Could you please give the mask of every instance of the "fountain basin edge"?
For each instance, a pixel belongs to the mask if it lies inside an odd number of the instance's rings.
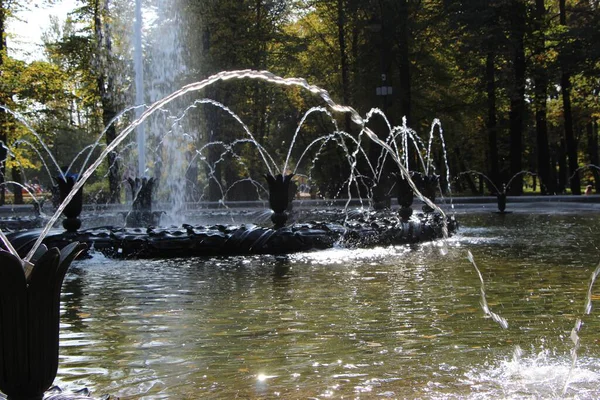
[[[382,245],[398,245],[436,240],[444,237],[444,217],[436,213],[414,215],[408,222],[402,222],[394,213],[362,213],[359,218],[338,222],[322,222],[312,221],[293,224],[277,229],[248,224],[232,225],[217,224],[208,226],[202,225],[184,225],[180,227],[127,228],[110,226],[93,228],[70,232],[56,229],[51,231],[44,240],[45,246],[62,248],[75,241],[86,244],[89,250],[100,252],[111,258],[167,258],[205,256],[219,256],[257,254],[286,254],[331,248],[337,245],[345,247],[368,247]],[[10,233],[6,235],[17,251],[23,255],[29,251],[39,236],[42,229],[30,229]],[[454,217],[445,217],[448,236],[458,230],[458,224]]]

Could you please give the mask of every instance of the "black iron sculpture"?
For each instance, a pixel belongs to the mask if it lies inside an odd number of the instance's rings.
[[[387,179],[380,179],[375,185],[372,190],[372,194],[373,210],[381,210],[390,209],[391,203],[391,198],[389,194],[389,187]]]
[[[109,226],[79,230],[75,232],[52,232],[45,237],[44,242],[48,247],[62,248],[74,241],[85,243],[89,248],[114,258],[153,258],[248,254],[287,254],[302,251],[330,248],[337,243],[346,243],[351,246],[364,246],[413,243],[432,240],[454,232],[459,227],[453,217],[447,217],[435,212],[414,215],[411,207],[414,193],[408,180],[400,179],[398,197],[400,218],[394,217],[390,213],[357,211],[353,212],[325,209],[297,210],[296,223],[286,226],[296,188],[292,179],[294,174],[284,175],[265,175],[269,186],[269,204],[273,211],[271,219],[275,225],[271,228],[249,224],[185,225],[181,227],[159,227],[148,225],[141,227],[115,227]],[[7,235],[16,252],[23,255],[29,252],[40,234],[39,230],[16,230]],[[420,174],[411,174],[414,180],[424,179]],[[141,200],[135,204],[146,205],[150,203]]]
[[[436,196],[436,191],[439,184],[439,175],[434,174],[428,175],[422,173],[416,172],[411,172],[411,177],[419,191],[428,199],[434,204]],[[425,203],[422,208],[424,213],[431,213],[435,210],[432,207]]]
[[[66,218],[63,221],[63,227],[69,232],[76,232],[81,226],[81,221],[79,218],[83,208],[83,188],[81,188],[75,195],[64,209],[63,214]],[[59,204],[63,202],[71,191],[76,183],[79,175],[73,174],[67,174],[55,178],[58,187],[60,200]]]
[[[152,212],[152,195],[156,181],[154,178],[134,178],[136,179],[128,178],[127,180],[131,188],[133,198],[132,211],[127,214],[126,219],[126,225],[130,227],[143,227],[157,224],[159,218],[161,213]]]
[[[292,181],[294,174],[288,174],[286,175],[278,174],[274,176],[270,174],[264,174],[265,177],[268,183],[269,189],[269,204],[274,213],[272,214],[271,219],[276,229],[282,228],[287,221],[288,217],[286,210],[290,209],[291,203],[295,194],[295,186]]]
[[[23,267],[22,260],[6,251],[0,249],[0,390],[7,395],[9,400],[33,400],[42,399],[44,393],[52,384],[56,376],[58,365],[60,292],[65,273],[72,262],[87,246],[74,242],[60,250],[56,248],[48,250],[38,258],[31,270]]]
[[[413,210],[411,206],[413,202],[414,192],[410,185],[409,181],[406,177],[399,173],[395,174],[396,178],[396,182],[398,189],[398,203],[400,207],[399,212],[400,217],[403,222],[407,222],[413,214]]]
[[[501,191],[496,192],[498,209],[500,213],[505,213],[507,201],[507,193],[506,195],[507,188],[505,184],[504,184]]]

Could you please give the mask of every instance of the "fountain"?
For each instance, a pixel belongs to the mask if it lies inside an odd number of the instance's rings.
[[[126,226],[131,227],[145,227],[158,224],[162,212],[152,212],[152,198],[155,182],[155,178],[134,178],[128,178],[127,182],[129,183],[132,194],[132,210],[126,214]]]
[[[431,148],[434,129],[443,137],[439,121],[434,121],[427,145],[408,126],[389,127],[389,136],[382,140],[368,126],[370,118],[386,117],[376,108],[363,117],[350,108],[333,103],[327,92],[300,79],[288,79],[258,71],[228,71],[190,85],[162,99],[166,93],[150,98],[151,106],[135,107],[135,122],[121,133],[113,147],[104,149],[103,156],[116,149],[135,130],[139,137],[137,155],[131,142],[118,155],[139,158],[137,175],[125,177],[133,195],[129,210],[101,205],[91,211],[83,201],[84,185],[101,162],[101,157],[75,175],[59,168],[60,203],[52,219],[42,213],[34,219],[38,228],[0,221],[2,231],[10,231],[0,254],[1,313],[0,389],[11,398],[39,398],[53,381],[70,391],[85,386],[98,393],[112,393],[125,398],[306,398],[361,397],[454,399],[507,398],[599,398],[600,373],[596,334],[600,324],[591,312],[598,266],[585,286],[597,254],[598,209],[588,203],[584,217],[566,205],[514,205],[515,212],[506,214],[506,187],[496,191],[502,219],[482,213],[478,203],[459,210],[462,228],[458,233],[456,220],[444,213],[455,204],[434,204],[441,185],[452,182],[446,161],[446,177],[432,165]],[[296,129],[282,166],[277,164],[235,112],[212,98],[195,99],[183,113],[163,106],[221,81],[251,78],[284,86],[297,85],[321,97],[326,104],[309,109]],[[348,175],[339,176],[338,200],[305,202],[293,200],[296,184],[314,184],[313,174],[326,147],[333,144],[344,153]],[[211,107],[237,122],[243,136],[227,142],[211,132],[209,143],[190,149],[192,133],[178,125],[194,107]],[[205,185],[217,187],[220,199],[177,204],[169,213],[163,199],[182,189],[195,161],[207,169]],[[309,144],[299,157],[292,157],[292,149],[311,114],[328,115],[332,130]],[[238,162],[241,170],[258,170],[224,186],[216,166]],[[239,187],[258,196],[251,209],[238,210],[229,198]],[[333,116],[348,112],[360,133],[354,136],[340,130]],[[415,146],[422,170],[408,171],[407,146]],[[66,277],[60,303],[58,298],[66,268],[83,249],[77,242],[88,244],[85,257],[75,261]],[[159,127],[160,136],[144,144],[144,127]],[[158,172],[171,168],[179,180],[174,184]],[[52,394],[46,398],[82,398],[86,391],[72,395]],[[250,165],[242,164],[242,151],[255,153]],[[13,318],[21,323],[17,332],[6,328]],[[174,164],[162,156],[178,152],[180,156]],[[23,297],[39,302],[25,310]],[[415,199],[424,203],[422,213],[414,211]],[[390,199],[395,191],[399,207],[394,211]],[[63,229],[52,228],[63,213]],[[21,270],[36,264],[29,278]],[[112,223],[104,223],[113,210]],[[55,285],[39,284],[50,279]]]
[[[111,145],[103,149],[103,155],[113,150],[135,129],[141,125],[155,112],[188,93],[193,93],[219,81],[234,79],[256,79],[278,84],[299,86],[319,95],[328,105],[332,112],[351,113],[353,120],[362,128],[358,140],[344,132],[337,130],[312,142],[300,157],[292,174],[283,175],[272,171],[286,171],[290,165],[290,158],[295,139],[291,142],[286,159],[281,168],[274,165],[273,158],[260,145],[239,118],[224,106],[216,102],[201,99],[200,103],[218,107],[227,112],[239,122],[247,138],[228,144],[217,142],[208,143],[203,149],[218,145],[225,149],[216,162],[222,162],[225,154],[234,153],[237,145],[253,146],[265,164],[270,206],[272,210],[273,229],[250,224],[211,225],[186,223],[179,227],[159,227],[162,211],[152,211],[152,195],[157,181],[153,178],[128,178],[133,195],[132,211],[126,214],[126,227],[112,226],[81,228],[80,214],[83,208],[83,185],[102,160],[102,155],[80,175],[64,174],[57,178],[62,203],[42,233],[34,230],[14,232],[8,235],[19,255],[31,254],[42,242],[51,247],[62,247],[75,240],[86,244],[90,248],[112,257],[137,257],[141,258],[195,256],[219,254],[284,254],[311,249],[324,249],[341,242],[353,246],[411,243],[442,238],[458,228],[453,217],[448,217],[433,203],[439,179],[435,174],[428,173],[431,163],[423,159],[424,173],[412,173],[413,182],[404,165],[404,147],[395,144],[395,139],[401,135],[404,143],[413,133],[405,127],[391,131],[389,139],[382,141],[365,125],[368,120],[363,120],[351,107],[336,105],[325,91],[296,78],[281,78],[267,72],[247,71],[230,71],[218,74],[198,83],[191,84],[156,102],[118,136]],[[346,180],[349,194],[345,209],[351,200],[350,188],[355,185],[360,193],[358,177],[365,174],[357,170],[357,158],[367,153],[360,147],[363,136],[382,148],[382,159],[390,158],[396,163],[400,176],[405,177],[404,191],[408,191],[405,196],[418,195],[425,202],[424,213],[399,219],[395,214],[366,211],[334,213],[331,218],[319,221],[311,215],[310,220],[285,226],[294,195],[292,179],[309,148],[318,145],[321,150],[330,141],[341,143],[346,152],[351,174]],[[50,232],[50,228],[62,212],[67,218],[64,223],[67,232],[54,231]],[[372,169],[373,177],[381,176],[383,162],[376,170]],[[259,184],[250,177],[250,181],[259,189]],[[188,112],[186,108],[179,120]],[[227,195],[228,189],[223,191],[223,196]],[[299,127],[293,139],[299,134]]]
[[[458,179],[462,176],[471,174],[476,175],[485,180],[490,186],[493,190],[493,194],[496,198],[497,202],[498,213],[502,214],[507,213],[506,209],[507,199],[507,192],[511,185],[514,179],[520,176],[525,175],[535,176],[536,174],[530,171],[521,171],[515,174],[509,179],[507,183],[503,183],[500,190],[491,179],[486,175],[478,171],[470,170],[459,173],[456,178]]]
[[[280,256],[266,255],[113,261],[97,253],[92,258],[76,262],[65,280],[61,309],[61,358],[56,384],[70,390],[86,386],[95,393],[109,393],[122,397],[306,398],[315,397],[359,397],[453,399],[511,398],[598,398],[600,378],[597,332],[600,327],[596,312],[598,287],[588,284],[598,259],[597,248],[580,244],[597,242],[598,207],[583,212],[567,203],[512,204],[513,212],[501,218],[476,204],[460,209],[461,231],[446,241],[446,253],[442,255],[440,242],[366,248],[334,248]],[[575,348],[571,333],[578,319],[578,345],[575,365],[570,352]],[[591,314],[587,313],[588,298],[593,306]]]
[[[593,241],[597,214],[543,213],[543,208],[508,214],[500,221],[472,208],[461,211],[462,232],[443,241],[429,241],[443,235],[445,226],[451,233],[457,227],[434,207],[435,193],[428,191],[439,179],[432,171],[406,173],[401,162],[396,177],[398,212],[353,209],[348,201],[341,209],[305,210],[297,206],[289,213],[290,187],[298,167],[288,170],[287,161],[282,168],[267,168],[274,228],[247,224],[185,225],[180,228],[141,227],[79,228],[74,232],[56,232],[56,247],[80,240],[93,246],[86,260],[78,261],[67,276],[61,309],[61,356],[56,383],[71,390],[86,385],[96,392],[111,392],[120,396],[171,397],[211,396],[216,397],[311,397],[373,395],[392,397],[451,398],[512,397],[519,396],[597,398],[600,379],[597,350],[588,347],[598,326],[597,320],[578,311],[585,299],[593,299],[591,283],[587,292],[583,284],[589,275],[589,259],[598,258],[593,246],[581,249],[580,242]],[[69,208],[82,188],[87,171],[65,179],[72,187],[57,213]],[[40,232],[27,231],[10,235],[17,248],[33,250]],[[413,196],[420,193],[432,212],[413,213]],[[386,155],[399,161],[401,154],[385,142]],[[303,213],[323,221],[293,222]],[[361,155],[359,148],[351,148],[348,154]],[[105,256],[125,258],[116,262]],[[143,182],[129,183],[139,189]]]
[[[84,250],[85,246],[75,242],[59,250],[55,248],[49,250],[40,248],[30,263],[24,263],[18,256],[7,251],[0,251],[0,259],[2,266],[0,270],[0,341],[2,348],[0,355],[0,390],[7,395],[9,399],[42,399],[43,395],[50,387],[55,379],[58,367],[59,306],[61,288],[65,274],[72,261]]]

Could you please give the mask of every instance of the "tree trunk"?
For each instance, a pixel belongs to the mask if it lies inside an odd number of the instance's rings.
[[[511,173],[513,176],[522,171],[523,137],[523,125],[525,109],[525,59],[524,42],[525,20],[525,4],[517,0],[513,2],[513,14],[511,20],[511,35],[513,50],[513,87],[511,88],[509,120],[510,136],[510,161]],[[522,194],[523,177],[520,175],[513,179],[511,186],[508,190],[513,195],[518,195]]]
[[[590,164],[597,167],[600,167],[600,160],[598,148],[598,140],[597,121],[592,119],[587,125],[588,149]],[[595,192],[599,194],[600,178],[600,172],[596,167],[591,167],[591,171],[594,177],[594,182]]]
[[[398,28],[399,30],[399,96],[401,115],[406,118],[410,127],[411,119],[411,94],[410,71],[410,64],[408,42],[408,5],[407,0],[399,0]]]
[[[23,194],[21,185],[23,182],[21,171],[19,166],[15,165],[11,168],[12,179],[15,183],[13,186],[14,199],[13,204],[24,204]]]
[[[577,144],[574,133],[570,93],[571,89],[570,74],[568,61],[565,56],[560,56],[561,72],[561,76],[560,81],[562,97],[564,121],[565,140],[569,169],[569,173],[571,177],[569,182],[572,194],[577,195],[581,195],[580,179],[577,171],[578,167],[577,148]],[[560,18],[560,25],[567,26],[566,17],[565,0],[559,0]]]
[[[399,84],[398,97],[400,104],[400,114],[406,119],[408,127],[412,124],[411,103],[411,95],[409,37],[409,31],[408,27],[409,15],[408,0],[398,0],[398,11],[396,19],[398,24],[398,40],[399,50],[398,54],[399,74]],[[418,154],[412,154],[413,151],[410,143],[409,148],[405,149],[410,170],[418,168]]]
[[[222,149],[215,145],[207,146],[207,161],[205,164],[205,168],[206,178],[208,182],[207,187],[208,193],[206,197],[210,201],[216,202],[223,198],[222,177],[222,162],[217,162],[221,157]],[[219,132],[222,132],[221,121],[214,106],[206,109],[205,116],[208,135],[207,139],[208,143],[216,142],[218,140]],[[208,94],[211,98],[212,91],[209,90]],[[230,96],[226,95],[226,100]]]
[[[473,181],[472,176],[469,174],[462,174],[464,175],[460,175],[465,179],[470,190],[473,195],[480,194],[477,187]],[[454,149],[456,156],[458,160],[460,169],[461,171],[465,171],[469,170],[466,165],[462,156],[460,148],[457,145]]]
[[[567,160],[565,148],[565,142],[563,138],[560,143],[558,150],[558,185],[557,192],[562,195],[565,191],[568,177],[567,164]]]
[[[537,171],[540,178],[540,188],[542,194],[551,194],[555,192],[555,182],[551,181],[550,174],[547,117],[547,96],[548,76],[545,66],[540,63],[535,65],[533,73],[535,88],[535,109],[536,131],[537,157]],[[535,19],[536,28],[535,47],[535,51],[539,54],[545,53],[545,34],[544,34],[546,10],[544,4],[544,0],[536,0]]]
[[[345,105],[350,105],[349,68],[345,31],[346,15],[345,4],[344,0],[337,0],[337,12],[338,38],[340,54],[341,77],[342,81],[342,100]],[[351,126],[351,118],[349,113],[345,113],[345,128],[346,132],[350,132]]]
[[[110,124],[116,114],[114,102],[114,81],[110,67],[110,63],[112,56],[112,40],[107,20],[109,11],[109,0],[105,0],[101,9],[100,0],[96,0],[94,4],[94,20],[95,38],[97,42],[97,55],[98,59],[96,64],[97,84],[102,106],[102,124],[106,131],[106,144],[110,145],[116,137],[116,129],[114,124]],[[113,151],[108,154],[107,159],[109,172],[108,177],[109,181],[110,203],[120,203],[120,196],[121,182],[119,168],[118,154]]]
[[[501,188],[502,184],[500,181],[499,169],[499,163],[497,139],[496,95],[495,78],[495,56],[494,52],[490,50],[486,56],[486,63],[485,76],[487,96],[487,102],[488,114],[486,122],[486,126],[488,135],[489,157],[488,173],[491,180],[497,188]],[[491,187],[490,191],[494,189]]]

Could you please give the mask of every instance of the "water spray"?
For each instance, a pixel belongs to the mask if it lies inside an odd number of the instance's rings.
[[[484,313],[490,317],[496,322],[504,329],[508,329],[508,323],[506,319],[502,317],[498,314],[491,311],[487,302],[485,290],[484,280],[482,275],[479,269],[476,264],[472,253],[468,250],[468,258],[471,263],[475,269],[479,277],[481,284],[480,289],[481,297],[480,304]]]
[[[570,334],[570,338],[573,343],[573,347],[571,350],[571,358],[572,362],[564,385],[562,394],[565,395],[568,388],[569,381],[577,361],[577,352],[580,346],[580,340],[578,333],[583,325],[582,318],[578,318]],[[590,315],[592,308],[592,291],[595,281],[600,273],[600,261],[591,275],[586,298],[586,302],[584,308],[584,315]]]

